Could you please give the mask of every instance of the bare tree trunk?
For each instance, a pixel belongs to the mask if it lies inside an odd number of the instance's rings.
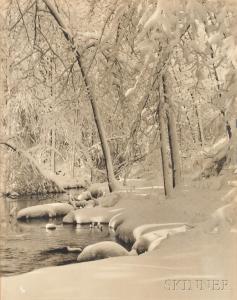
[[[164,100],[163,85],[161,81],[160,88],[160,101],[158,111],[159,124],[160,134],[160,143],[161,155],[162,163],[163,177],[165,196],[170,197],[171,196],[172,188],[171,182],[169,174],[169,166],[168,149],[165,120],[165,104]]]
[[[75,176],[75,159],[76,145],[76,141],[73,145],[72,157],[71,168],[71,175],[73,179]]]
[[[205,144],[205,139],[203,131],[203,127],[201,118],[199,108],[197,104],[195,106],[195,111],[197,119],[198,127],[198,131],[199,139],[201,147],[203,147]]]
[[[57,11],[54,7],[49,0],[42,0],[47,7],[50,13],[54,18],[60,27],[66,39],[69,43],[75,55],[86,89],[92,108],[93,113],[98,132],[101,143],[103,153],[105,160],[107,176],[110,193],[118,188],[118,184],[115,178],[110,150],[106,137],[105,131],[97,104],[90,83],[88,76],[82,64],[81,57],[79,52],[75,44],[72,36],[66,26],[63,20]]]
[[[55,158],[56,140],[56,124],[54,123],[52,128],[50,131],[50,145],[52,150],[50,152],[50,168],[53,173],[57,172],[56,171],[55,164]],[[53,69],[53,54],[50,58],[50,69],[49,74],[48,74],[51,87],[50,88],[50,95],[52,98],[54,94],[53,85],[53,78],[54,74]]]
[[[52,149],[50,153],[50,160],[51,158],[50,167],[51,170],[54,174],[56,171],[55,157],[56,141],[56,132],[55,127],[51,129],[51,145]]]
[[[76,149],[78,140],[81,140],[81,134],[80,134],[76,136],[76,130],[78,125],[79,115],[79,111],[78,106],[75,111],[74,124],[74,129],[73,127],[74,133],[74,139],[72,149],[71,163],[71,167],[70,169],[72,178],[76,177],[75,176],[75,167],[76,153]]]
[[[195,113],[197,118],[198,132],[198,137],[200,144],[200,145],[202,148],[205,144],[205,139],[203,131],[202,119],[201,119],[199,107],[197,103],[195,103],[195,100],[192,92],[190,92],[190,93],[194,107],[195,107]]]
[[[185,110],[185,113],[188,124],[190,131],[190,132],[192,139],[193,143],[196,144],[196,139],[194,130],[191,123],[190,117],[189,117],[187,109],[185,105],[183,105],[183,109]]]
[[[172,169],[172,173],[173,187],[176,187],[180,185],[182,181],[181,172],[181,163],[179,146],[177,134],[176,123],[172,101],[168,94],[167,87],[167,78],[164,74],[162,77],[162,81],[164,97],[164,102],[168,104],[167,118],[168,124],[168,130],[169,142],[171,158]]]

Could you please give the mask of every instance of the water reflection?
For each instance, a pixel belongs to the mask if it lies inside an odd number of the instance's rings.
[[[63,225],[61,219],[55,219],[51,222],[57,225],[56,230],[46,230],[45,226],[47,222],[46,220],[34,220],[26,222],[18,222],[15,217],[10,217],[9,214],[14,207],[18,210],[33,205],[50,203],[58,201],[63,202],[67,200],[67,195],[63,195],[46,197],[26,197],[19,199],[0,198],[0,206],[1,210],[0,219],[0,271],[2,276],[17,274],[27,272],[34,269],[49,266],[58,265],[75,262],[78,254],[76,253],[69,253],[60,250],[67,246],[74,247],[80,247],[84,248],[86,245],[105,240],[114,240],[114,236],[110,233],[109,228],[105,226],[102,231],[96,228],[91,229],[87,226]]]

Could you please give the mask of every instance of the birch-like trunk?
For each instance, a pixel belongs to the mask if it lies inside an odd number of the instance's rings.
[[[118,188],[117,180],[116,182],[113,168],[111,155],[108,143],[106,137],[105,129],[104,128],[99,110],[90,82],[88,75],[82,63],[80,54],[74,42],[73,37],[70,32],[67,28],[64,21],[59,14],[55,8],[49,0],[41,0],[44,2],[50,13],[58,24],[63,33],[65,38],[69,43],[77,61],[87,93],[89,99],[91,104],[95,122],[97,127],[98,132],[102,148],[103,153],[105,160],[107,176],[110,193]]]

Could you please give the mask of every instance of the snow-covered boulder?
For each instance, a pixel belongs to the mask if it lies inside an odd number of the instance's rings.
[[[56,225],[52,223],[48,223],[47,225],[46,223],[46,230],[55,230],[56,229]]]
[[[12,192],[6,193],[6,195],[9,199],[10,198],[14,199],[20,196],[19,193],[18,193],[14,191]]]
[[[103,241],[105,242],[101,242],[85,247],[83,250],[79,255],[77,259],[77,261],[82,262],[107,258],[112,257],[121,256],[125,256],[129,255],[129,253],[125,248],[118,244],[114,242],[110,241]]]
[[[101,223],[108,224],[112,217],[122,211],[124,209],[112,209],[99,207],[96,207],[92,208],[85,208],[72,211],[67,215],[64,217],[63,222],[66,223],[89,224],[90,223]]]
[[[133,231],[134,238],[137,240],[143,235],[150,232],[158,230],[168,229],[172,229],[177,227],[185,225],[182,223],[164,223],[158,224],[154,223],[156,224],[147,224],[136,227]]]
[[[73,208],[70,204],[64,203],[52,203],[48,204],[38,205],[34,206],[25,208],[19,211],[17,215],[17,219],[21,219],[40,218],[50,218],[60,216],[64,216],[70,212]]]
[[[180,223],[169,223],[167,224],[148,224],[140,226],[134,229],[133,234],[136,240],[132,248],[133,249],[140,253],[147,251],[151,251],[156,249],[164,239],[165,239],[169,236],[182,232],[184,232],[188,230],[188,226],[184,224]]]
[[[65,224],[70,224],[75,223],[75,221],[74,210],[71,210],[65,217],[64,215],[63,222]]]
[[[123,213],[119,213],[115,215],[110,219],[109,225],[109,229],[110,228],[114,230],[116,230],[117,227],[123,223],[124,219],[124,215]]]
[[[84,200],[88,200],[92,199],[92,195],[91,195],[90,191],[85,191],[83,192],[79,195],[77,199],[80,201]]]

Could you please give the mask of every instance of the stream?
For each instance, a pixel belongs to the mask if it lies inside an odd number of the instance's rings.
[[[33,220],[26,222],[22,222],[18,221],[14,218],[9,217],[9,213],[14,206],[17,206],[17,210],[30,206],[41,204],[51,203],[60,201],[61,202],[67,201],[67,194],[61,194],[57,195],[37,196],[28,196],[17,199],[12,199],[0,196],[0,276],[10,276],[27,272],[44,267],[62,265],[76,262],[78,253],[69,252],[65,251],[66,246],[83,248],[87,245],[102,241],[115,240],[114,234],[109,231],[108,226],[104,226],[102,231],[96,228],[91,229],[88,225],[62,225],[62,218],[55,219],[50,222],[57,225],[56,230],[46,230],[45,226],[49,221],[47,220]]]

